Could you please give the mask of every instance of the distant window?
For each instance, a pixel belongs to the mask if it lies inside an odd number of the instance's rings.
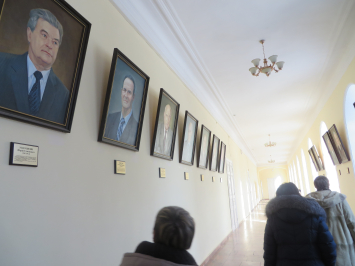
[[[355,100],[355,84],[354,86],[353,84],[349,86],[345,96],[344,110],[345,116],[344,122],[347,134],[347,138],[349,146],[349,153],[351,157],[351,158],[354,170],[355,168],[355,137],[355,104],[354,106]]]
[[[300,167],[300,165],[299,161],[298,156],[296,156],[296,160],[298,172],[299,180],[300,180],[300,184],[299,189],[301,189],[301,194],[304,195],[305,195],[305,190],[303,186],[302,175]]]
[[[308,152],[309,163],[310,161],[311,168],[313,179],[314,180],[318,175],[318,174],[311,158]],[[313,145],[313,144],[310,138],[308,140],[308,149],[310,149]]]
[[[310,193],[309,179],[308,174],[306,162],[305,155],[303,149],[301,149],[301,158],[303,171],[304,175],[306,191],[307,194]]]

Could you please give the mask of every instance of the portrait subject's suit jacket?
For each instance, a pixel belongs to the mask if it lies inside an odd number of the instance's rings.
[[[16,55],[5,53],[0,53],[0,106],[13,110],[28,114],[30,114],[30,110],[28,98],[28,82],[27,59],[27,53],[20,55]],[[63,124],[65,123],[65,117],[68,104],[69,94],[68,90],[51,69],[50,72],[42,99],[37,117]]]
[[[170,155],[172,141],[173,139],[173,131],[172,131],[169,126],[167,133],[167,137],[164,150],[164,123],[159,123],[158,126],[156,136],[155,146],[154,151],[165,155]]]
[[[138,127],[138,122],[137,122],[132,114],[121,136],[119,141],[122,142],[132,145],[136,145],[136,139]],[[106,124],[105,132],[104,136],[110,139],[117,140],[117,133],[120,122],[121,116],[121,112],[118,112],[110,114],[109,113]]]

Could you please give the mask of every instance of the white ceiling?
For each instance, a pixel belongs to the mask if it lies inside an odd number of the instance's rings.
[[[271,156],[279,164],[285,164],[293,154],[355,55],[355,0],[290,0],[286,1],[274,0],[255,0],[251,1],[229,0],[111,0],[118,9],[176,73],[248,156],[259,166],[266,165]],[[285,61],[284,69],[278,73],[272,73],[269,78],[262,74],[258,77],[252,76],[248,70],[252,66],[251,59],[263,58],[261,39],[265,39],[265,53],[266,57],[276,54],[279,61]],[[265,148],[263,143],[268,142],[268,134],[271,134],[271,141],[277,142],[277,147]]]

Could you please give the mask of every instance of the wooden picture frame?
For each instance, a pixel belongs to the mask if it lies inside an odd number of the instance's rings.
[[[115,47],[113,54],[110,73],[104,106],[100,125],[98,141],[135,151],[139,151],[140,141],[144,118],[146,101],[148,93],[149,81],[149,77],[119,50]]]
[[[220,173],[224,173],[225,165],[226,148],[226,146],[222,141],[221,143],[220,153],[219,155],[218,172]]]
[[[210,171],[217,172],[218,170],[218,159],[220,144],[220,140],[214,133],[212,140],[212,145],[210,161]]]
[[[157,157],[168,160],[173,160],[175,143],[179,112],[180,104],[161,87],[159,98],[156,119],[154,131],[153,140],[151,148],[151,155]]]
[[[315,156],[311,147],[308,151],[311,159],[317,172],[321,171],[320,170]]]
[[[1,63],[0,68],[0,115],[4,117],[68,133],[71,131],[74,113],[87,47],[91,26],[89,22],[64,0],[0,0],[0,56]],[[40,48],[42,41],[49,39],[51,50],[46,51]],[[54,20],[57,26],[47,23],[47,19]],[[27,27],[28,21],[34,21],[31,27]],[[47,31],[48,35],[42,35],[41,31]],[[30,16],[34,19],[29,20]]]
[[[205,169],[207,169],[208,165],[208,160],[210,148],[211,131],[206,127],[203,125],[201,125],[201,130],[199,147],[198,168]]]
[[[330,133],[328,132],[326,132],[322,137],[326,146],[330,156],[334,165],[336,165],[340,164],[341,159],[337,153],[334,149],[333,143],[331,141]]]
[[[195,149],[196,145],[197,133],[198,125],[198,121],[192,114],[187,111],[185,111],[185,117],[183,131],[182,139],[181,144],[180,163],[192,166],[194,162]]]
[[[330,139],[334,149],[338,157],[340,163],[344,163],[350,161],[350,158],[340,137],[339,133],[335,124],[333,124],[333,126],[328,130]]]

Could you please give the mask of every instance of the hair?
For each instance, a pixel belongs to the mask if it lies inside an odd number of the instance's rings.
[[[285,183],[279,186],[279,187],[276,192],[276,196],[293,195],[297,195],[301,196],[299,192],[299,190],[295,184],[291,182],[287,183]]]
[[[317,191],[328,190],[329,190],[329,179],[327,177],[323,176],[319,176],[315,178],[314,183],[315,188],[316,186]]]
[[[154,242],[166,245],[172,247],[185,250],[190,248],[194,235],[195,227],[195,223],[193,219],[187,211],[182,208],[175,206],[169,206],[162,209],[157,213],[154,229]]]
[[[131,80],[132,81],[134,86],[133,91],[133,95],[135,95],[135,82],[133,76],[132,76],[128,74],[128,75],[125,76],[122,83],[122,87],[123,89],[123,85],[126,78],[127,80],[127,78]]]
[[[59,41],[61,45],[63,34],[63,28],[61,24],[57,19],[49,10],[43,9],[32,9],[30,12],[30,17],[28,22],[27,25],[31,30],[32,32],[34,31],[37,24],[39,18],[41,18],[46,21],[53,26],[58,29],[60,37],[60,39]]]

